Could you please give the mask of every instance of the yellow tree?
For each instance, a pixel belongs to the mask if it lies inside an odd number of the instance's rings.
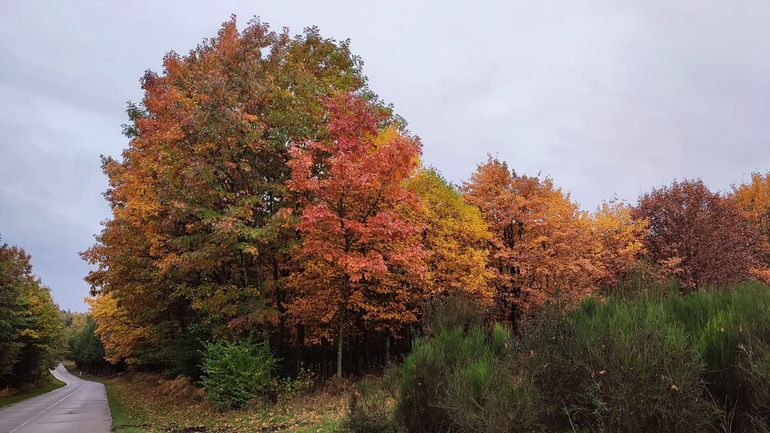
[[[90,313],[97,325],[96,332],[104,347],[106,360],[114,364],[124,360],[130,365],[136,364],[138,360],[135,355],[135,351],[147,337],[148,329],[136,323],[130,316],[129,312],[125,309],[120,307],[116,298],[110,293],[103,293],[86,299],[91,309]]]
[[[478,208],[467,203],[459,192],[451,185],[434,169],[421,169],[407,183],[407,188],[418,195],[423,205],[419,217],[424,227],[423,238],[424,247],[428,255],[426,262],[427,272],[426,279],[428,286],[427,293],[432,296],[441,293],[462,293],[486,306],[491,306],[494,300],[493,273],[487,266],[489,247],[492,236]]]
[[[768,241],[770,241],[770,171],[764,174],[754,172],[751,176],[751,182],[734,186],[731,198],[743,215],[752,223],[756,226]]]
[[[632,268],[644,251],[644,239],[648,232],[648,221],[644,219],[634,219],[631,208],[624,203],[619,201],[603,202],[591,217],[591,227],[593,238],[593,259],[597,265],[596,284],[601,287],[614,287],[620,278]]]

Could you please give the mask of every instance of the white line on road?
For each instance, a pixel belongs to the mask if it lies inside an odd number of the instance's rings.
[[[77,388],[67,395],[38,413],[34,416],[16,428],[10,431],[9,433],[14,433],[16,432],[25,426],[39,417],[47,411],[60,403],[74,394],[82,388],[85,384],[80,384]]]

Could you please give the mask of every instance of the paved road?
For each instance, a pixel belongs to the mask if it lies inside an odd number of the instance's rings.
[[[19,402],[0,409],[0,433],[110,433],[111,419],[104,385],[96,382],[83,380],[70,374],[61,364],[51,371],[59,379],[66,383],[66,386],[42,395]]]

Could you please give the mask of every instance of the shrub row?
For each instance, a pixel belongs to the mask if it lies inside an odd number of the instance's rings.
[[[548,308],[515,339],[502,325],[486,326],[465,313],[441,320],[442,326],[431,326],[435,331],[415,343],[394,385],[361,388],[351,403],[350,429],[361,432],[536,432],[540,431],[631,432],[768,431],[770,410],[770,287],[752,281],[722,290],[714,289],[689,295],[669,294],[643,294],[627,299],[586,300],[577,310],[564,314],[557,308]],[[442,315],[454,310],[440,307]],[[394,404],[385,404],[391,394]]]

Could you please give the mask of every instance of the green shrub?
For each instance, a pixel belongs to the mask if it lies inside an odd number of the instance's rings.
[[[549,317],[531,330],[526,346],[530,351],[530,365],[541,393],[547,401],[543,404],[545,421],[559,430],[585,429],[591,431],[632,432],[647,431],[668,432],[708,430],[713,419],[714,407],[705,397],[701,376],[703,371],[698,357],[691,349],[683,326],[670,318],[662,304],[643,297],[636,300],[622,303],[610,300],[601,305],[595,300],[585,301],[577,311],[562,316],[553,311]]]
[[[271,388],[272,381],[271,374],[275,364],[275,360],[266,345],[243,342],[237,343],[225,341],[207,343],[202,367],[203,373],[201,381],[205,389],[207,397],[215,407],[222,409],[242,407],[255,398],[266,394]]]
[[[752,280],[723,289],[667,299],[664,304],[672,313],[674,318],[684,325],[690,336],[693,349],[701,358],[705,367],[704,379],[710,395],[714,397],[721,407],[727,409],[738,428],[745,429],[757,419],[762,419],[765,424],[769,421],[767,412],[764,408],[770,407],[770,390],[765,389],[768,385],[768,379],[763,374],[766,350],[770,345],[770,287]]]
[[[350,401],[350,410],[347,423],[348,430],[355,433],[393,433],[397,431],[393,415],[398,392],[398,383],[400,379],[400,371],[395,365],[388,368],[379,380],[365,379],[358,384],[356,390],[352,393]]]
[[[412,352],[405,360],[395,415],[397,423],[407,432],[530,432],[537,431],[536,392],[524,375],[514,376],[512,339],[508,330],[497,324],[489,334],[477,326],[466,330],[458,326],[451,330],[443,329],[433,337],[416,342]]]
[[[283,377],[277,380],[276,386],[276,390],[278,397],[281,401],[289,401],[307,394],[312,388],[315,383],[315,375],[310,371],[303,368],[302,367],[296,377]]]

